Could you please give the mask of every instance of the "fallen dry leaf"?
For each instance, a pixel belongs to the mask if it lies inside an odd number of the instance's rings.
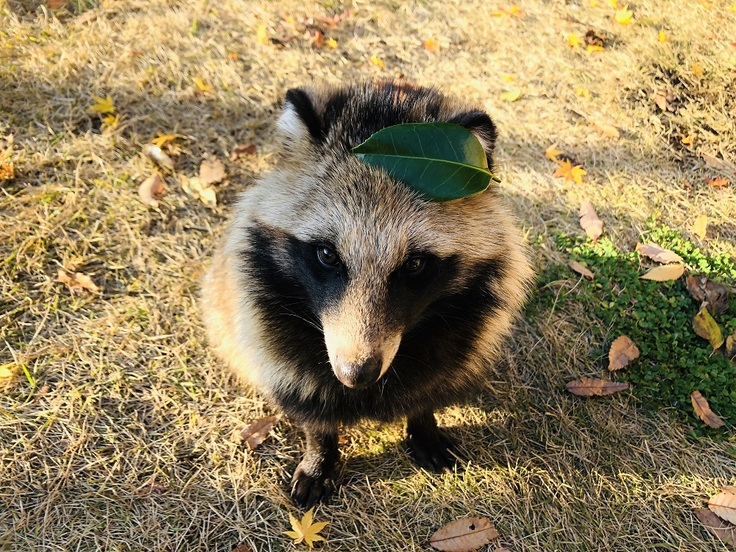
[[[667,42],[667,36],[665,31],[659,31],[658,36],[658,41],[661,43]]]
[[[184,175],[180,175],[180,182],[183,190],[191,197],[197,198],[208,207],[216,207],[216,192],[213,188],[203,185],[198,176],[189,178]]]
[[[312,43],[312,46],[317,47],[322,47],[325,42],[325,38],[323,33],[321,30],[317,30],[316,32],[310,35],[310,39]]]
[[[692,232],[696,235],[701,239],[705,239],[707,233],[708,217],[705,215],[699,215],[695,220],[691,228]]]
[[[431,38],[426,40],[423,44],[423,48],[428,51],[434,53],[436,53],[439,49],[439,42],[437,39]]]
[[[5,180],[11,180],[15,178],[14,166],[12,162],[8,161],[0,161],[0,181]]]
[[[341,21],[342,21],[351,14],[351,10],[346,10],[342,12],[331,17],[322,17],[316,18],[320,21],[325,24],[332,29],[336,29]]]
[[[492,16],[497,17],[508,15],[511,15],[519,17],[523,17],[523,11],[515,4],[508,8],[501,8],[496,11],[490,13]]]
[[[711,511],[707,509],[696,509],[694,513],[703,526],[726,544],[729,544],[736,547],[736,527],[728,524],[722,520],[715,514]]]
[[[14,373],[12,369],[13,363],[8,363],[10,364],[1,365],[0,368],[0,380],[1,380],[13,377]]]
[[[709,341],[714,350],[718,349],[724,342],[724,338],[721,329],[706,307],[704,303],[695,317],[693,318],[692,325],[695,332],[698,336]]]
[[[158,208],[158,202],[155,197],[163,193],[164,187],[163,180],[159,174],[155,173],[147,178],[138,188],[138,194],[140,199],[144,204],[153,208]]]
[[[233,150],[230,155],[230,160],[234,161],[243,156],[248,155],[253,155],[258,151],[255,145],[251,143],[246,144],[240,144],[236,146]]]
[[[617,22],[621,24],[626,25],[631,23],[633,18],[633,13],[630,9],[629,11],[627,6],[622,9],[617,10],[614,17]]]
[[[260,24],[257,29],[256,34],[256,38],[258,43],[263,44],[268,44],[269,40],[268,39],[268,32],[267,28],[265,24]]]
[[[549,146],[545,151],[545,156],[549,159],[554,162],[558,162],[558,158],[563,152],[556,148],[557,144],[556,143]]]
[[[712,411],[707,401],[698,390],[691,392],[691,402],[696,415],[708,426],[715,429],[719,428],[725,425],[723,420]]]
[[[430,538],[430,545],[435,549],[447,552],[468,552],[477,550],[499,536],[498,532],[493,525],[491,521],[486,518],[463,518],[446,524],[436,531]]]
[[[571,261],[568,266],[575,272],[581,275],[586,278],[590,279],[594,279],[594,275],[592,271],[583,265],[576,261]]]
[[[652,268],[639,278],[643,279],[661,282],[675,280],[682,276],[686,267],[681,264],[666,264],[668,265],[659,266]]]
[[[271,431],[280,418],[277,416],[269,416],[256,420],[240,432],[240,436],[248,445],[251,450],[257,448],[269,435]]]
[[[692,73],[697,77],[700,78],[704,76],[704,71],[703,67],[699,64],[698,63],[694,63],[691,68]]]
[[[154,144],[146,144],[142,150],[143,154],[163,168],[173,170],[174,166],[174,162],[167,154],[162,151],[160,147]]]
[[[670,250],[666,249],[654,244],[644,244],[638,243],[635,250],[642,256],[648,257],[656,262],[664,264],[671,263],[679,263],[683,261],[682,257]]]
[[[584,377],[579,379],[571,381],[566,384],[566,389],[572,394],[580,396],[601,396],[613,394],[630,388],[628,383],[606,381],[598,378]]]
[[[628,336],[621,336],[614,340],[609,351],[609,370],[614,371],[619,370],[629,364],[629,362],[639,357],[640,355],[640,351],[633,341]]]
[[[567,181],[572,181],[581,184],[582,182],[582,177],[588,173],[579,165],[573,166],[569,160],[566,160],[561,162],[559,167],[552,176],[563,178]]]
[[[736,361],[736,332],[733,333],[726,338],[725,345],[725,351],[727,358],[733,361]]]
[[[209,157],[200,163],[199,174],[199,179],[204,186],[220,182],[225,176],[225,168],[222,162],[215,157]]]
[[[586,87],[582,86],[577,86],[579,87],[575,87],[574,91],[577,96],[582,97],[588,99],[592,96],[590,92]]]
[[[707,184],[713,188],[729,187],[730,182],[728,179],[721,177],[717,177],[715,178],[710,178],[706,180]]]
[[[327,40],[326,45],[327,47],[331,49],[335,49],[338,47],[338,43],[337,40],[331,37]]]
[[[736,494],[722,492],[710,498],[708,504],[709,509],[723,520],[736,524]]]
[[[728,298],[729,293],[726,287],[703,276],[688,276],[686,279],[686,287],[691,296],[699,303],[707,303],[708,310],[715,316],[722,314],[727,310],[729,305]]]
[[[522,88],[516,88],[504,92],[500,94],[500,99],[507,102],[513,102],[517,100],[521,97],[522,93]]]
[[[105,99],[99,96],[93,96],[94,104],[90,106],[89,111],[96,113],[103,114],[114,114],[116,110],[113,100],[109,94]]]
[[[710,168],[717,170],[723,170],[727,168],[727,165],[725,161],[712,155],[704,154],[703,153],[702,157],[706,165]]]
[[[598,217],[592,204],[589,200],[584,200],[581,205],[579,212],[579,223],[581,227],[586,233],[591,240],[597,240],[601,235],[603,231],[603,222]]]
[[[252,550],[249,546],[244,543],[241,543],[232,549],[232,552],[252,552]]]
[[[289,517],[293,530],[284,532],[288,536],[294,539],[294,544],[298,544],[304,542],[309,548],[313,548],[314,542],[326,540],[318,533],[330,523],[326,522],[313,523],[313,507],[304,514],[300,522],[289,513]]]
[[[58,281],[65,284],[74,292],[81,292],[81,290],[86,290],[94,293],[98,291],[98,286],[96,286],[90,277],[82,273],[77,272],[73,273],[70,273],[63,269],[59,269],[57,277]]]
[[[371,63],[381,69],[385,69],[385,64],[383,60],[378,57],[377,55],[373,54],[370,59]]]
[[[173,141],[182,136],[174,133],[165,133],[157,132],[157,137],[149,142],[161,148],[166,144]]]
[[[568,44],[573,48],[577,47],[582,43],[582,39],[576,33],[572,33],[568,35],[566,39]]]
[[[208,84],[205,83],[200,77],[196,76],[193,80],[199,92],[204,93],[208,93],[212,92],[212,87]]]
[[[595,121],[591,121],[591,123],[598,132],[602,135],[609,138],[618,139],[620,136],[620,132],[615,126]]]

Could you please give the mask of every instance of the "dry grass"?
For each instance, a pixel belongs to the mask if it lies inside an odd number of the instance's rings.
[[[206,349],[196,306],[197,282],[237,190],[271,165],[271,123],[285,88],[314,80],[336,81],[398,74],[486,104],[501,132],[498,157],[505,191],[526,227],[538,267],[560,260],[550,236],[559,229],[574,231],[580,198],[590,196],[616,242],[633,246],[643,222],[653,215],[684,232],[697,213],[712,218],[707,248],[736,254],[736,203],[732,188],[712,190],[704,179],[720,175],[735,180],[736,49],[731,44],[736,16],[723,2],[636,1],[634,26],[615,24],[608,3],[523,1],[523,17],[491,14],[497,6],[475,0],[344,2],[151,0],[74,0],[55,14],[32,0],[0,0],[0,154],[15,164],[16,179],[0,183],[0,365],[15,371],[0,391],[0,544],[10,550],[226,550],[243,541],[257,551],[291,549],[283,533],[293,510],[283,483],[299,458],[300,435],[285,421],[257,452],[244,451],[232,438],[233,431],[269,410],[257,395],[238,386]],[[468,513],[490,517],[503,535],[498,544],[514,550],[723,550],[690,513],[723,483],[735,483],[736,461],[725,444],[689,443],[686,429],[668,420],[667,413],[647,412],[628,396],[584,401],[566,395],[562,383],[571,377],[598,371],[591,341],[572,309],[525,321],[490,387],[468,407],[447,409],[440,418],[455,430],[472,461],[457,473],[435,476],[416,470],[400,447],[401,426],[356,428],[347,432],[339,493],[316,514],[331,523],[323,550],[426,550],[428,536],[443,523]],[[188,198],[170,176],[160,210],[149,210],[138,201],[135,187],[153,169],[138,151],[157,131],[181,133],[177,172],[191,175],[207,153],[224,158],[230,178],[219,189],[220,206],[211,210]],[[553,141],[587,167],[585,186],[565,184],[551,176],[554,168],[543,152]],[[339,48],[313,48],[304,36],[304,20],[348,9],[353,12],[335,31],[321,25]],[[111,95],[122,117],[116,129],[100,132],[98,117],[87,114],[93,95]],[[75,295],[55,280],[59,266],[90,274],[102,291]],[[567,46],[566,36],[593,28],[612,37],[604,53],[589,53]],[[672,92],[678,110],[664,115],[652,103],[650,92]],[[235,144],[249,141],[258,145],[258,154],[232,163],[226,157]],[[258,44],[255,31],[261,23],[285,44]],[[522,99],[506,104],[497,99],[505,88],[523,86]],[[619,139],[604,137],[590,121],[618,126]],[[428,38],[438,38],[442,48],[435,54],[420,48]],[[719,170],[707,167],[703,154],[727,160]],[[199,95],[192,79],[199,76],[213,91]],[[385,70],[369,62],[373,53],[385,62]],[[576,96],[577,86],[586,86],[592,97]],[[658,30],[665,30],[669,42],[658,43]],[[689,147],[680,140],[691,133],[696,141]]]

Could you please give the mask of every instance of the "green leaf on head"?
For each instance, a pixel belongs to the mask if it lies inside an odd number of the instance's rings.
[[[433,123],[409,123],[390,126],[375,133],[364,142],[352,150],[355,155],[369,165],[384,169],[394,178],[401,181],[429,200],[443,202],[473,196],[486,190],[492,180],[501,181],[489,171],[486,154],[481,144],[474,134],[463,126],[450,123],[437,122]]]

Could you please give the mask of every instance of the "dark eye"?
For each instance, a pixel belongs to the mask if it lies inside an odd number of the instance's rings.
[[[329,268],[333,268],[339,266],[340,262],[340,259],[336,252],[332,247],[324,245],[319,245],[317,248],[317,256],[320,262],[325,266]]]
[[[411,275],[415,275],[420,273],[425,268],[426,264],[426,259],[423,257],[411,257],[404,263],[403,268],[406,273]]]

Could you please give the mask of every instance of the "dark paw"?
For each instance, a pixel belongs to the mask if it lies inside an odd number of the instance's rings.
[[[301,508],[308,509],[322,500],[327,498],[332,490],[332,483],[330,478],[320,475],[310,475],[301,463],[297,468],[293,476],[291,484],[291,495],[295,504]]]
[[[420,467],[438,473],[450,468],[454,467],[460,458],[456,446],[455,442],[442,431],[438,430],[437,432],[430,435],[410,435],[406,441],[406,445],[414,460]]]

